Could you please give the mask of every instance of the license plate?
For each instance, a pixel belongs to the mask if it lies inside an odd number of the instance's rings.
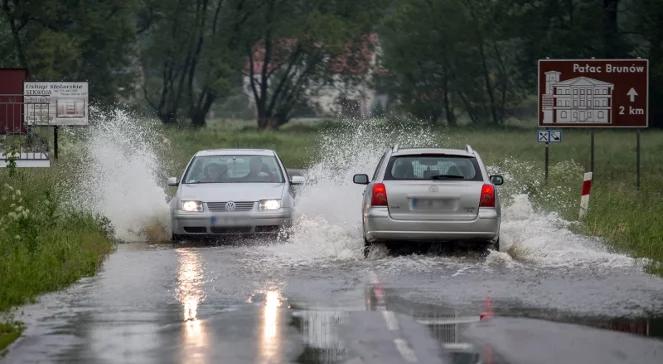
[[[412,199],[412,208],[422,210],[440,210],[449,209],[452,205],[452,201],[448,200],[440,199]]]

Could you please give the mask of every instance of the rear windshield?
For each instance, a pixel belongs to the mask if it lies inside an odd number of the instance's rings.
[[[387,167],[384,179],[387,180],[464,180],[479,181],[483,180],[476,158],[472,157],[439,155],[416,155],[396,156],[391,158]]]
[[[195,157],[191,163],[186,173],[183,183],[187,184],[206,183],[283,183],[284,179],[275,156],[245,155],[219,155],[217,156],[203,156]]]

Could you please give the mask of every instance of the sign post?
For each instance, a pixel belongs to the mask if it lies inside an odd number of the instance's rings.
[[[641,134],[640,129],[637,129],[636,140],[636,187],[639,192],[640,190],[640,182],[641,182],[640,178],[641,154]]]
[[[544,166],[544,179],[547,184],[549,173],[549,148],[550,144],[555,143],[561,143],[562,135],[561,130],[549,129],[543,130],[537,130],[537,143],[545,143]]]
[[[595,173],[595,137],[594,128],[637,128],[636,187],[640,187],[640,128],[648,128],[649,72],[649,61],[644,59],[566,59],[562,60],[544,59],[538,62],[538,119],[540,128],[592,128],[590,135],[590,171]]]

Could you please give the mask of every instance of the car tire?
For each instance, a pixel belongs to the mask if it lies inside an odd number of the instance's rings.
[[[363,254],[364,258],[368,258],[371,248],[372,247],[374,243],[370,242],[364,237],[364,239]]]
[[[500,250],[500,241],[499,236],[496,240],[489,243],[489,246],[493,248],[492,249],[499,252]]]
[[[183,236],[181,235],[176,234],[172,234],[171,239],[174,243],[181,243],[183,240]]]

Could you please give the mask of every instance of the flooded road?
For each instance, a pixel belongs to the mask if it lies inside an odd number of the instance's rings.
[[[178,246],[137,243],[121,244],[96,277],[88,278],[62,292],[44,295],[37,304],[26,306],[17,318],[27,323],[24,335],[11,349],[1,362],[71,362],[240,363],[341,363],[435,363],[659,363],[663,357],[663,321],[656,316],[663,311],[663,281],[630,266],[618,269],[554,268],[500,259],[503,253],[474,251],[395,255],[379,252],[369,259],[311,259],[307,261],[289,251],[297,244],[247,241],[242,244],[211,246]],[[284,253],[296,259],[284,259]]]
[[[500,191],[503,202],[500,251],[477,251],[464,248],[392,251],[378,245],[364,260],[360,208],[363,187],[352,184],[352,174],[372,172],[383,147],[395,140],[414,145],[435,143],[427,132],[405,131],[388,137],[360,127],[347,136],[322,136],[319,161],[305,171],[309,181],[303,190],[298,191],[295,222],[287,242],[245,240],[216,245],[123,243],[108,257],[99,273],[62,291],[45,295],[34,304],[19,308],[15,318],[27,324],[23,335],[0,361],[6,363],[415,363],[663,363],[663,279],[645,273],[646,262],[610,251],[601,240],[574,233],[571,223],[535,207],[513,176]],[[125,134],[104,132],[89,148],[92,159],[83,200],[93,202],[89,209],[111,219],[118,240],[154,240],[144,233],[168,220],[167,192],[162,187],[156,155],[148,149],[133,154],[129,163],[114,163],[125,147],[147,145],[140,142],[125,144]],[[113,130],[132,130],[121,126]]]

